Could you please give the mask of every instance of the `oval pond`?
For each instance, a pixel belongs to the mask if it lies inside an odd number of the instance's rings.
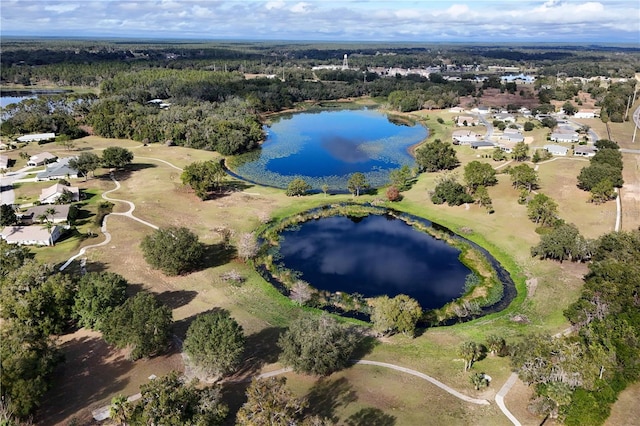
[[[308,221],[301,224],[299,228],[283,231],[280,252],[285,267],[302,273],[302,279],[318,289],[334,292],[359,293],[366,297],[408,295],[417,300],[424,309],[436,309],[461,296],[464,290],[465,277],[472,272],[458,260],[459,250],[423,232],[418,231],[403,221],[386,215],[371,215],[360,219],[337,216]]]
[[[301,177],[315,189],[320,189],[325,183],[332,190],[345,190],[350,175],[356,172],[363,172],[372,186],[377,187],[388,184],[388,171],[406,165],[413,166],[414,160],[408,151],[409,147],[428,137],[427,128],[417,124],[401,124],[393,121],[386,115],[374,110],[360,109],[305,112],[281,116],[266,129],[267,137],[257,157],[247,161],[239,160],[240,164],[234,167],[234,172],[247,180],[265,185],[285,188],[294,177]]]

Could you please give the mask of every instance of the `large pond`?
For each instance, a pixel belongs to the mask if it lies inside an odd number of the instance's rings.
[[[333,292],[359,293],[366,297],[408,295],[417,300],[424,309],[436,309],[461,296],[464,291],[465,277],[472,272],[458,260],[459,250],[423,232],[418,231],[403,221],[386,215],[372,215],[361,218],[352,218],[337,216],[304,222],[298,227],[281,233],[280,253],[285,267],[302,273],[301,278],[316,288]]]
[[[316,190],[327,184],[331,190],[346,190],[348,179],[352,173],[363,172],[372,186],[377,187],[387,184],[389,171],[405,165],[414,166],[414,160],[408,151],[409,147],[420,142],[428,136],[427,128],[411,123],[401,123],[376,110],[366,109],[305,112],[281,116],[266,128],[267,137],[258,154],[251,155],[233,169],[236,174],[250,181],[265,185],[285,188],[294,177],[302,177]]]
[[[64,93],[69,91],[65,90],[47,89],[17,90],[5,90],[3,89],[0,93],[0,107],[4,108],[11,104],[16,104],[26,99],[35,98],[39,96],[46,95],[51,95]]]

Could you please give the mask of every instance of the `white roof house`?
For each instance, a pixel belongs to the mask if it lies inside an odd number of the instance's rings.
[[[494,148],[496,145],[494,143],[486,141],[475,141],[477,142],[473,142],[470,144],[471,148],[476,149],[487,149]]]
[[[574,118],[592,118],[599,117],[600,113],[600,111],[599,110],[591,109],[580,109],[579,111],[574,114]]]
[[[22,213],[18,213],[18,217],[23,224],[31,224],[40,222],[39,217],[42,215],[47,215],[47,220],[49,220],[53,223],[59,223],[67,221],[71,204],[63,204],[61,205],[57,205],[53,207],[49,205],[44,205],[34,206]],[[47,214],[47,210],[52,208],[56,211],[51,215]]]
[[[493,118],[503,121],[508,122],[514,123],[516,120],[514,116],[508,113],[502,113],[503,112],[493,115]]]
[[[0,155],[0,169],[6,169],[8,166],[9,160],[8,156],[4,155]]]
[[[524,135],[518,132],[506,132],[499,136],[499,140],[502,141],[513,142],[517,143],[518,142],[524,142]]]
[[[551,141],[560,142],[568,142],[572,143],[580,141],[579,140],[579,136],[578,134],[574,132],[575,133],[553,133],[549,136]]]
[[[479,140],[480,135],[472,131],[468,130],[457,130],[452,133],[452,142],[457,145],[467,145],[471,143]]]
[[[29,226],[8,226],[4,228],[0,234],[0,237],[9,243],[21,245],[36,245],[51,246],[58,240],[64,230],[61,226],[55,225],[51,228],[51,233],[42,225],[31,225]]]
[[[45,171],[41,172],[36,175],[36,179],[39,181],[72,178],[78,178],[78,170],[74,169],[69,166],[69,161],[77,157],[67,157],[59,160],[53,163],[48,164]]]
[[[16,139],[21,142],[41,141],[53,139],[55,138],[55,133],[44,133],[40,134],[30,134],[21,136]]]
[[[574,156],[591,157],[595,156],[597,149],[593,147],[584,145],[582,146],[576,146],[574,150]]]
[[[57,158],[58,157],[48,152],[43,152],[38,154],[34,155],[31,156],[27,163],[28,166],[38,166],[52,162],[56,160]]]
[[[52,204],[56,202],[64,192],[69,192],[72,196],[72,201],[79,201],[79,187],[66,186],[61,184],[55,184],[50,187],[41,190],[41,194],[39,198],[40,202],[44,204]]]
[[[478,120],[476,117],[470,116],[466,116],[463,115],[456,117],[456,125],[459,126],[473,126],[478,124]]]
[[[558,145],[548,144],[549,145],[544,145],[544,147],[543,148],[551,154],[557,156],[566,156],[568,153],[569,148],[562,146]]]

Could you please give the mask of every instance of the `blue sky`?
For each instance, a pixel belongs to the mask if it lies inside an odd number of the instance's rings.
[[[444,1],[421,0],[407,1],[377,0],[266,0],[39,0],[0,0],[0,34],[22,36],[59,36],[222,39],[283,40],[457,42],[511,42],[640,43],[640,0],[604,0],[594,1],[572,0],[549,0],[545,1],[513,0],[482,1],[478,0]]]

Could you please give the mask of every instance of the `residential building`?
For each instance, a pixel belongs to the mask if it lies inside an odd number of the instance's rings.
[[[71,193],[71,201],[79,201],[79,187],[66,186],[61,184],[55,184],[50,187],[42,189],[39,199],[42,204],[53,204],[66,192]]]
[[[514,116],[508,113],[501,113],[495,114],[493,116],[494,119],[500,120],[506,122],[515,123],[516,119]]]
[[[4,169],[6,170],[8,168],[9,160],[8,156],[4,155],[0,155],[0,169]]]
[[[21,136],[16,139],[21,142],[43,141],[50,140],[55,138],[55,133],[44,133],[40,134],[30,134]]]
[[[597,149],[594,147],[586,145],[579,145],[575,147],[574,152],[574,156],[591,157],[595,156]]]
[[[474,126],[478,124],[478,120],[477,118],[473,116],[462,115],[457,117],[456,118],[456,125],[460,127],[465,126]]]
[[[58,158],[54,155],[48,152],[43,152],[38,154],[37,154],[30,157],[27,163],[28,166],[38,166],[53,162]]]
[[[498,137],[499,141],[503,141],[515,143],[522,142],[524,142],[524,135],[519,132],[504,132],[503,134]],[[511,129],[514,130],[516,129]]]
[[[568,153],[569,148],[563,146],[551,144],[547,144],[549,145],[544,145],[543,149],[544,149],[554,156],[566,156]]]
[[[9,243],[21,245],[34,245],[51,246],[59,239],[65,228],[57,225],[53,225],[50,231],[43,225],[31,225],[29,226],[8,226],[3,229],[0,234],[0,237]]]
[[[481,135],[469,130],[457,130],[452,133],[452,140],[453,144],[458,145],[468,145],[473,142],[478,141]]]
[[[491,149],[495,147],[496,146],[494,143],[486,141],[476,141],[478,142],[473,142],[470,144],[471,148],[476,149]]]
[[[77,157],[66,157],[68,158],[59,159],[56,162],[48,164],[45,171],[41,172],[36,175],[36,180],[41,181],[62,179],[73,178],[78,178],[78,170],[70,167],[68,162],[72,159]]]
[[[71,204],[63,204],[61,205],[57,205],[53,207],[49,205],[40,205],[31,207],[24,212],[16,214],[23,225],[29,225],[41,222],[38,218],[43,215],[47,215],[47,220],[57,224],[67,221]],[[55,212],[51,215],[47,214],[47,210],[53,208]]]
[[[592,118],[599,117],[600,115],[600,110],[592,109],[580,109],[579,111],[574,114],[574,118]]]
[[[555,132],[550,135],[550,140],[555,142],[559,142],[574,143],[579,142],[579,140],[580,136],[576,133],[555,133]]]

